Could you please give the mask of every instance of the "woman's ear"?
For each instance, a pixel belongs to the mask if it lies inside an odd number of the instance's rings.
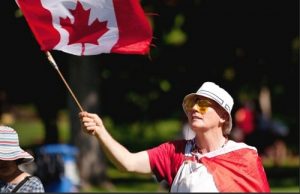
[[[220,123],[224,124],[226,121],[227,120],[223,118],[225,117],[220,117]]]
[[[220,115],[220,119],[221,123],[225,123],[228,119],[229,121],[229,117],[227,112],[223,111],[222,111]]]

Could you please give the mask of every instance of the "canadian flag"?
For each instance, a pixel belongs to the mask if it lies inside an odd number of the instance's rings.
[[[76,55],[94,55],[104,53],[137,54],[145,54],[149,52],[149,48],[152,38],[152,30],[150,25],[138,0],[16,0],[16,1],[40,46],[42,51],[57,50]]]

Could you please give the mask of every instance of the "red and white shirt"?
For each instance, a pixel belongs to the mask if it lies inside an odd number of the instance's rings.
[[[166,180],[170,188],[170,192],[270,192],[270,190],[266,175],[260,158],[255,147],[249,146],[244,143],[238,143],[230,140],[220,149],[204,154],[195,154],[192,152],[193,144],[193,140],[176,140],[174,141],[170,141],[148,150],[148,152],[151,168],[153,172],[159,181]]]

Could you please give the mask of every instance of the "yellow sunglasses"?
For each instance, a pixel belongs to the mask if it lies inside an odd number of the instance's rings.
[[[196,110],[197,111],[201,113],[201,114],[205,114],[207,111],[208,107],[212,107],[213,105],[214,104],[210,101],[205,99],[195,98],[190,98],[192,99],[187,99],[184,103],[185,108],[187,111],[191,111],[194,107]]]

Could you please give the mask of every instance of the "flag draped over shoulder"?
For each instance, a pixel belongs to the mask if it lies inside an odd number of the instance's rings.
[[[213,175],[216,185],[220,192],[270,192],[269,184],[260,158],[255,150],[244,148],[245,149],[240,149],[224,154],[219,155],[211,158],[205,157],[201,158],[201,162],[206,166],[209,172]]]
[[[16,1],[40,46],[42,51],[57,50],[76,55],[94,55],[104,53],[137,54],[145,54],[149,52],[149,48],[152,38],[152,30],[150,25],[138,0],[16,0]]]

